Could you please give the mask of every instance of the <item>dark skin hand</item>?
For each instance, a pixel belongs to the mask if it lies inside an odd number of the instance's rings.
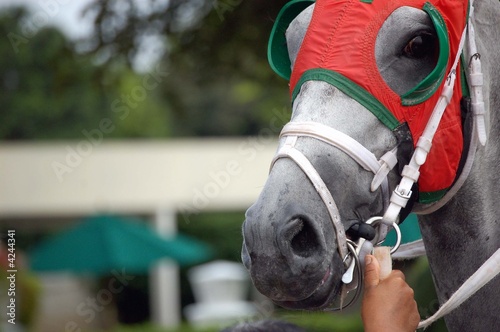
[[[420,318],[414,298],[414,292],[406,282],[404,274],[398,270],[393,270],[386,279],[380,280],[380,267],[379,263],[375,257],[367,254],[366,259],[364,283],[364,294],[362,304],[361,315],[365,328],[365,332],[414,332],[418,325]]]

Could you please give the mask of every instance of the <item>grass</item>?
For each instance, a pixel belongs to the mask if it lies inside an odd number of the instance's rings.
[[[271,319],[279,319],[287,321],[302,327],[309,332],[363,332],[363,327],[358,312],[349,314],[343,313],[332,314],[323,312],[300,312],[278,311]],[[219,332],[220,328],[196,328],[186,323],[181,324],[178,328],[168,329],[158,327],[149,323],[148,324],[125,326],[119,326],[111,332]]]

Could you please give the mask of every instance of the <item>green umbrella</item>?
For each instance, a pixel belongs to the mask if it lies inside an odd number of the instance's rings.
[[[36,271],[70,271],[78,273],[108,274],[113,270],[124,270],[130,273],[146,273],[153,263],[160,259],[169,258],[184,266],[198,263],[211,258],[212,252],[208,246],[194,239],[181,235],[165,238],[156,233],[143,222],[131,219],[111,216],[101,216],[90,218],[73,228],[57,235],[38,246],[30,254],[31,268]]]

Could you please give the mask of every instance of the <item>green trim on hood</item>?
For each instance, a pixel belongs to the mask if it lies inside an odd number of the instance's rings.
[[[348,78],[336,72],[320,68],[310,69],[303,74],[293,91],[292,96],[292,104],[300,91],[301,87],[304,82],[313,80],[326,82],[334,86],[358,102],[370,111],[385,125],[391,130],[394,130],[400,123],[390,111],[369,92]]]

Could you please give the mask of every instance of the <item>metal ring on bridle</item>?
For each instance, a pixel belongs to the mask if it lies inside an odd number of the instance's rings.
[[[391,249],[390,253],[392,254],[396,252],[399,248],[401,244],[402,236],[400,229],[398,224],[394,222],[391,227],[395,230],[396,234],[396,242],[394,246]],[[373,217],[366,221],[365,223],[373,226],[378,226],[383,218],[384,217],[376,216],[378,217]],[[382,240],[378,242],[377,241],[377,245],[380,245],[385,239]]]
[[[358,251],[362,245],[362,241],[357,243],[347,239],[346,246],[347,244],[348,253],[343,259],[344,265],[350,256],[353,261],[348,265],[354,264],[355,271],[356,269],[358,286],[356,288],[356,292],[348,303],[337,308],[329,308],[324,311],[338,311],[347,308],[357,301],[362,290],[362,286],[363,274]],[[391,248],[390,253],[392,254],[398,250],[400,246],[401,242],[401,232],[399,227],[397,223],[393,223],[392,226],[396,232],[396,244]],[[383,218],[378,216],[369,219],[364,223],[376,227],[380,225]],[[380,240],[376,245],[380,245],[384,240]]]
[[[344,263],[349,256],[352,256],[352,259],[354,259],[358,280],[358,284],[363,278],[362,270],[361,268],[359,258],[356,251],[356,244],[348,239],[347,246],[349,253],[344,259]],[[336,311],[340,311],[349,307],[357,301],[361,293],[362,287],[362,283],[356,288],[356,292],[349,302],[345,305],[342,305],[337,308],[327,308],[323,310],[328,312]]]

